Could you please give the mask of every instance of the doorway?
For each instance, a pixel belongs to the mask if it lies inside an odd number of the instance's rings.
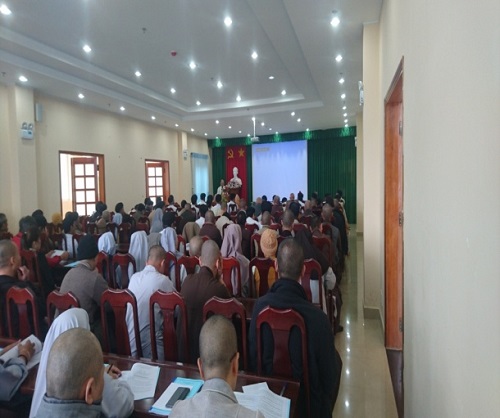
[[[403,229],[404,221],[403,198],[403,62],[402,58],[385,99],[385,130],[385,224],[384,228],[385,242],[385,342],[399,417],[403,416],[403,347],[404,341],[403,280]]]

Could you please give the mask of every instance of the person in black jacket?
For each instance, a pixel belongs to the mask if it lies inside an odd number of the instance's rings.
[[[282,242],[278,251],[276,267],[279,279],[275,282],[267,294],[258,299],[255,305],[250,326],[249,342],[250,350],[250,366],[255,371],[257,362],[256,323],[258,314],[267,306],[279,309],[294,309],[303,317],[306,327],[307,339],[310,403],[310,416],[317,418],[331,417],[339,389],[342,366],[342,361],[334,345],[334,336],[328,318],[325,313],[307,301],[305,292],[299,281],[304,269],[304,256],[303,251],[299,243],[291,238]],[[262,367],[264,374],[273,375],[273,345],[271,331],[264,328],[262,334]],[[302,369],[300,347],[300,333],[292,330],[289,347],[294,378],[302,380]],[[307,407],[303,383],[301,385],[298,403],[299,416],[307,416]]]

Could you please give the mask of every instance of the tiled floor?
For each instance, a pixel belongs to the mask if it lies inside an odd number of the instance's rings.
[[[345,329],[335,337],[335,343],[343,362],[343,371],[340,390],[333,414],[333,418],[350,417],[397,418],[397,413],[380,320],[365,318],[363,311],[363,283],[361,274],[363,270],[363,237],[356,234],[356,230],[352,226],[349,239],[350,255],[346,263],[347,267],[341,283],[341,288],[343,297],[342,318],[341,322]]]

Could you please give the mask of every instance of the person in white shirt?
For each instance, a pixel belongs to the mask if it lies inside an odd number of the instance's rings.
[[[171,210],[172,212],[177,213],[177,208],[174,203],[175,201],[174,197],[173,195],[169,195],[168,200],[167,198],[168,203],[167,210]]]
[[[217,189],[216,194],[222,195],[225,184],[224,179],[221,179],[220,182],[220,184],[218,188]]]
[[[208,207],[204,204],[203,204],[199,206],[199,210],[200,216],[196,221],[196,222],[200,227],[200,228],[204,225],[205,221],[205,215],[208,210]]]
[[[206,205],[206,193],[201,193],[200,196],[200,198],[198,202],[196,203],[199,205]]]
[[[247,219],[246,217],[246,224],[253,225],[257,225],[257,230],[260,230],[262,226],[255,218],[255,208],[251,206],[246,210]]]
[[[216,204],[211,209],[216,217],[220,216],[223,212],[222,211],[221,205],[222,197],[219,193],[215,196],[215,200]]]
[[[131,278],[128,289],[135,295],[137,301],[138,317],[141,342],[143,357],[151,358],[152,354],[151,346],[150,327],[149,303],[151,295],[157,290],[161,290],[165,292],[175,292],[175,287],[168,277],[160,273],[165,261],[165,250],[160,245],[155,245],[149,249],[147,264],[143,271],[135,273]],[[163,360],[164,358],[162,326],[163,322],[159,306],[155,306],[155,323],[156,327],[155,331],[158,356],[159,360]],[[137,356],[132,309],[128,306],[126,317],[132,356]]]

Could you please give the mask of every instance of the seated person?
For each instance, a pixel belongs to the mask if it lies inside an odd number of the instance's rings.
[[[237,209],[237,205],[235,201],[236,195],[235,193],[230,193],[229,196],[229,201],[227,204],[227,211],[230,213],[235,212]]]
[[[248,297],[250,292],[249,285],[249,259],[242,254],[242,248],[241,244],[242,240],[241,229],[238,225],[229,225],[226,229],[224,239],[222,244],[221,253],[224,258],[233,257],[240,263],[241,285],[242,289],[238,289],[237,279],[235,270],[232,275],[231,280],[233,288],[233,294],[235,295],[239,293],[244,297]]]
[[[104,381],[103,373],[104,369],[102,352],[99,342],[93,334],[87,330],[79,328],[75,328],[62,333],[55,341],[48,357],[46,377],[46,393],[35,416],[39,418],[94,417],[100,416],[102,412],[101,400],[103,395]]]
[[[245,228],[246,218],[246,211],[238,211],[236,218],[236,223],[240,226],[242,238],[242,242],[241,246],[242,248],[242,252],[245,257],[250,260],[251,258],[251,249],[250,244],[252,233]]]
[[[226,202],[222,202],[221,207],[221,214],[219,218],[216,222],[215,224],[217,228],[218,228],[220,232],[222,237],[223,237],[223,228],[225,224],[232,224],[233,222],[230,215],[227,211],[227,204]]]
[[[232,322],[219,315],[213,315],[203,325],[200,335],[200,356],[197,361],[198,367],[201,377],[205,382],[200,392],[190,399],[176,402],[169,417],[173,418],[190,418],[217,417],[264,418],[260,411],[253,411],[239,405],[233,391],[235,389],[238,375],[239,354],[238,352],[236,332]]]
[[[255,213],[255,208],[251,206],[247,208],[246,213],[247,216],[246,220],[246,224],[255,225],[257,226],[257,230],[261,229],[261,225],[256,218]]]
[[[222,242],[222,237],[220,232],[215,225],[215,216],[213,212],[209,210],[205,215],[205,222],[201,228],[199,232],[199,236],[207,236],[211,239],[216,242],[220,249]]]
[[[4,213],[0,213],[0,240],[3,239],[10,239],[12,238],[12,234],[10,234],[8,225],[8,221],[6,216]]]
[[[278,235],[277,231],[270,229],[266,229],[262,234],[260,242],[260,247],[263,253],[265,258],[268,258],[274,261],[276,260],[276,254],[278,247],[278,243],[277,239]],[[270,267],[267,278],[269,289],[275,281],[276,272],[274,267]],[[258,270],[254,268],[254,277],[256,296],[258,296],[259,289],[260,283],[260,275]]]
[[[111,216],[109,211],[105,209],[102,213],[102,215],[96,223],[97,231],[98,234],[102,234],[106,232],[107,225],[110,221]]]
[[[141,203],[137,204],[136,204],[134,208],[135,210],[133,214],[134,221],[135,223],[139,223],[139,221],[143,216],[144,218],[145,206],[145,205]]]
[[[18,356],[10,359],[4,363],[0,359],[0,401],[10,401],[14,396],[22,383],[28,375],[28,371],[26,366],[34,354],[34,344],[28,340],[24,344],[16,342],[6,347],[0,354],[1,356],[18,345]]]
[[[280,236],[288,238],[289,237],[293,237],[294,235],[293,229],[293,225],[295,218],[293,212],[289,209],[288,209],[283,213],[282,222],[282,229],[280,235]]]
[[[215,216],[217,217],[221,215],[222,214],[221,207],[222,197],[220,194],[216,194],[215,197],[215,204],[212,208],[211,210],[213,211]]]
[[[90,216],[89,221],[90,222],[94,223],[98,221],[98,219],[102,217],[103,212],[107,209],[107,204],[101,201],[98,201],[96,204],[96,209],[94,213]]]
[[[12,237],[12,241],[17,247],[19,251],[22,249],[21,240],[24,233],[28,231],[28,229],[32,227],[37,226],[36,220],[31,216],[25,216],[19,220],[19,231],[16,235]]]
[[[196,222],[200,228],[204,225],[205,221],[205,216],[208,210],[208,206],[205,204],[201,204],[203,205],[199,205],[199,217],[196,221]]]
[[[137,307],[140,333],[143,357],[151,358],[152,354],[151,346],[150,325],[150,309],[149,304],[150,298],[155,291],[160,290],[167,292],[175,292],[175,287],[171,280],[166,276],[160,273],[164,266],[166,252],[161,246],[155,245],[149,250],[146,267],[141,271],[136,273],[131,276],[128,289],[135,295],[137,302]],[[159,307],[155,305],[155,330],[158,356],[160,360],[163,360],[163,334],[162,329],[163,320]],[[126,318],[132,356],[137,356],[132,310],[129,305],[127,309]]]
[[[167,211],[170,211],[174,213],[177,213],[177,208],[174,203],[175,203],[175,199],[173,195],[169,195],[167,200],[168,204],[168,205],[166,208]]]

